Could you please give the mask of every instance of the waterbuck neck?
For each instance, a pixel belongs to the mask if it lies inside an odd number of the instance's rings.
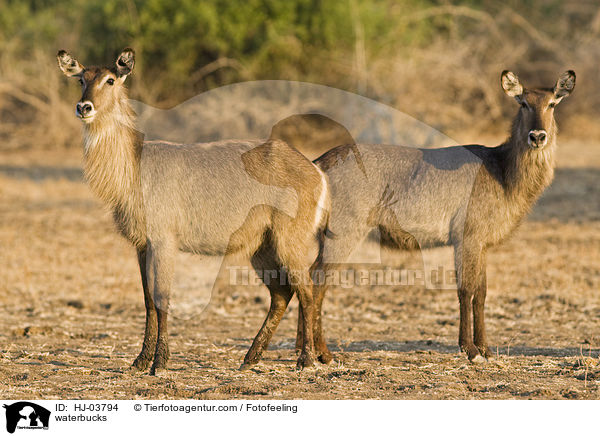
[[[110,111],[100,114],[90,123],[84,125],[84,174],[91,188],[97,196],[115,210],[125,214],[129,212],[133,213],[141,197],[140,174],[140,163],[142,144],[142,136],[135,128],[134,114],[128,103],[126,95],[118,101]]]
[[[556,135],[557,130],[554,122],[548,132],[548,143],[541,149],[534,149],[528,143],[526,137],[517,127],[515,122],[511,135],[501,147],[503,154],[503,164],[504,186],[506,194],[510,197],[518,197],[523,201],[531,205],[551,182],[554,174],[555,162]]]

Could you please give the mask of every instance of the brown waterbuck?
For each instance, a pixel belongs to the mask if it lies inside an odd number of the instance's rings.
[[[83,122],[84,164],[85,176],[95,194],[112,208],[118,228],[137,250],[146,307],[146,325],[142,351],[133,363],[133,368],[145,371],[153,360],[152,375],[165,368],[169,356],[167,327],[169,299],[176,252],[180,250],[199,254],[220,256],[239,253],[248,257],[263,279],[263,273],[285,271],[286,279],[264,280],[271,294],[270,310],[244,360],[243,368],[258,362],[279,323],[292,296],[296,292],[303,310],[302,327],[308,336],[298,360],[298,368],[313,365],[314,349],[311,336],[313,307],[312,286],[309,269],[317,257],[329,206],[329,193],[326,177],[316,166],[283,141],[252,142],[248,141],[227,141],[204,144],[175,144],[156,141],[144,143],[142,134],[136,131],[134,114],[130,107],[124,82],[134,68],[134,51],[126,48],[118,57],[114,67],[85,67],[63,50],[57,54],[58,65],[66,76],[77,78],[81,84],[82,96],[76,107],[76,114]]]
[[[554,114],[554,107],[575,88],[575,72],[569,71],[562,74],[553,88],[525,89],[515,74],[504,70],[501,76],[501,85],[506,94],[516,99],[520,107],[514,119],[510,136],[504,143],[496,147],[469,145],[435,149],[425,149],[380,145],[358,145],[358,157],[353,144],[337,146],[314,161],[329,177],[332,207],[328,226],[335,238],[325,237],[320,268],[325,270],[340,267],[371,231],[378,231],[381,243],[392,248],[415,249],[446,245],[453,246],[460,308],[459,346],[472,362],[491,356],[486,335],[484,321],[484,306],[487,288],[486,277],[486,251],[506,238],[518,225],[553,178],[557,130]],[[314,338],[319,360],[329,362],[332,357],[325,343],[321,325],[321,306],[327,286],[327,281],[314,284],[315,324]],[[299,323],[297,346],[303,344],[302,329]]]

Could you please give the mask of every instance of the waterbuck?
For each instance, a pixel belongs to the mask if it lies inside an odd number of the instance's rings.
[[[460,310],[459,345],[471,361],[479,361],[491,355],[486,336],[484,321],[484,306],[486,295],[486,251],[506,238],[518,225],[553,178],[557,130],[554,114],[554,107],[575,88],[575,72],[569,71],[562,74],[553,88],[525,89],[514,73],[505,70],[501,76],[501,86],[506,94],[516,99],[520,107],[514,119],[510,136],[504,143],[496,147],[469,145],[435,149],[423,149],[382,145],[358,145],[358,156],[353,144],[337,146],[314,161],[329,177],[332,205],[329,228],[335,237],[325,237],[320,267],[326,271],[344,263],[371,231],[377,230],[382,244],[393,248],[414,249],[448,245],[453,246]],[[322,362],[329,362],[332,357],[325,343],[321,325],[321,306],[327,286],[326,282],[314,284],[315,324],[314,339],[318,357]],[[301,346],[307,340],[299,324],[297,344]]]
[[[146,310],[146,325],[142,350],[131,366],[143,371],[153,362],[150,372],[154,374],[165,368],[169,356],[167,326],[169,299],[176,250],[218,256],[239,253],[248,257],[261,276],[284,270],[288,280],[264,280],[271,294],[271,305],[267,316],[244,360],[243,368],[258,362],[279,323],[292,296],[296,292],[303,310],[302,327],[308,334],[297,363],[298,368],[312,365],[314,360],[312,333],[313,298],[309,269],[317,257],[329,205],[329,192],[326,177],[316,166],[283,141],[252,142],[248,141],[226,141],[203,144],[176,144],[157,141],[144,142],[142,133],[136,131],[134,114],[130,107],[124,82],[134,68],[134,51],[126,48],[118,57],[114,67],[85,67],[63,50],[57,53],[58,65],[66,76],[77,78],[82,86],[82,95],[75,112],[83,123],[84,165],[85,176],[93,192],[112,208],[118,228],[137,250]]]

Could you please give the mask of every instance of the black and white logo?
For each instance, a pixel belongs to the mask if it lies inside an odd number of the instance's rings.
[[[48,429],[50,416],[51,412],[43,407],[31,402],[22,401],[7,405],[2,406],[6,409],[6,428],[9,433],[14,433],[16,429]]]

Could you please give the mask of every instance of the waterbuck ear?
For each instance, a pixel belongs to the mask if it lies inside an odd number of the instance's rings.
[[[64,50],[60,50],[57,54],[58,65],[62,72],[68,77],[78,76],[84,71],[84,67],[75,59]]]
[[[131,48],[125,48],[118,57],[116,61],[116,65],[117,73],[119,77],[124,77],[128,75],[132,72],[135,62],[135,51]]]
[[[574,71],[570,70],[562,74],[559,78],[554,88],[554,98],[556,104],[565,97],[571,94],[575,86],[576,80],[576,76]]]
[[[506,70],[501,73],[501,85],[505,93],[511,97],[515,97],[519,102],[519,98],[523,93],[523,87],[520,82],[517,76],[511,71]]]

